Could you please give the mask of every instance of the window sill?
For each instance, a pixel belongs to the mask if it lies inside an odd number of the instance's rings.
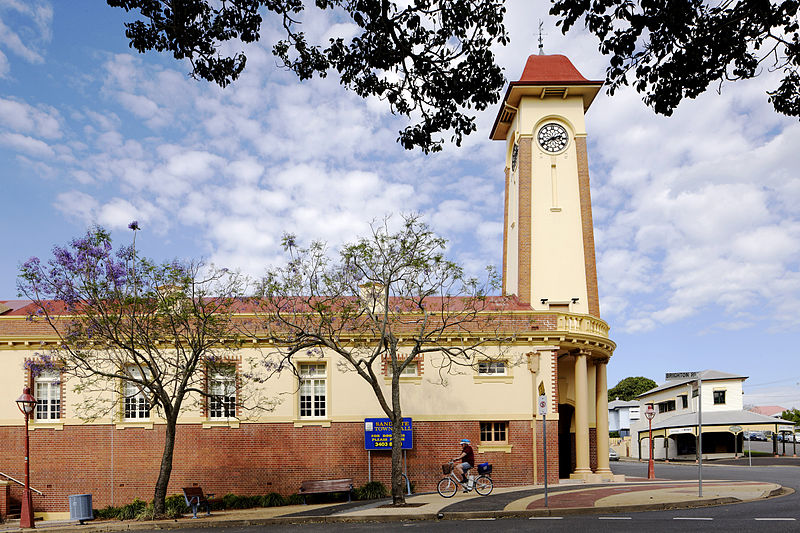
[[[202,427],[203,429],[218,427],[226,427],[236,429],[238,429],[240,423],[238,419],[222,420],[210,419],[202,422]]]
[[[331,423],[330,419],[303,419],[299,420],[294,420],[294,427],[296,428],[308,426],[331,427]]]
[[[495,452],[511,453],[513,445],[507,444],[501,444],[478,444],[478,453]]]
[[[509,384],[513,382],[513,376],[507,375],[474,375],[473,377],[474,383],[478,384],[483,383],[500,383]]]
[[[135,422],[132,421],[128,422],[121,422],[116,424],[116,429],[123,430],[129,428],[139,428],[152,430],[154,426],[153,421],[139,421]]]
[[[29,426],[30,430],[41,429],[46,429],[63,430],[64,422],[62,421],[47,421],[49,422],[41,421],[33,421]]]
[[[420,385],[422,382],[422,376],[401,376],[399,380],[401,384],[408,383],[416,385]],[[384,376],[384,384],[390,385],[392,381],[392,378],[388,376]]]

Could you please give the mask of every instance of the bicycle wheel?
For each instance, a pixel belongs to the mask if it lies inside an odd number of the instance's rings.
[[[493,489],[493,484],[492,479],[484,475],[480,475],[475,481],[475,485],[474,487],[477,493],[481,495],[487,495],[491,493]]]
[[[456,493],[458,488],[456,483],[450,477],[442,478],[438,484],[437,489],[438,493],[443,497],[448,498],[453,497]]]

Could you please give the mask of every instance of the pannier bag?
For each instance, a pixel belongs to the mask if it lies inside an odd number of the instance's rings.
[[[487,463],[482,463],[478,465],[477,470],[479,474],[491,474],[492,470],[492,466],[490,463],[486,462]]]

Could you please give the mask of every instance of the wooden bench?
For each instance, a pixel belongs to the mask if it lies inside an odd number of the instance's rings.
[[[192,507],[193,517],[191,517],[197,519],[197,511],[200,505],[205,505],[207,510],[207,516],[210,515],[210,504],[209,500],[214,497],[214,493],[208,493],[207,497],[205,496],[201,487],[184,487],[182,490],[187,506]]]
[[[348,496],[348,502],[350,502],[353,489],[352,479],[337,479],[335,480],[317,480],[303,481],[299,490],[299,494],[303,495],[304,505],[305,503],[305,497],[307,494],[326,493],[347,492]]]

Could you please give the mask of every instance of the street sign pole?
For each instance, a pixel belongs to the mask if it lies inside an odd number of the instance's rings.
[[[702,441],[702,381],[698,374],[697,384],[698,382],[698,434],[699,458],[698,462],[699,466],[698,475],[698,493],[700,498],[702,498],[702,456],[703,454]]]
[[[547,398],[543,392],[544,388],[540,383],[540,393],[538,401],[538,413],[542,416],[543,430],[543,445],[544,467],[544,505],[546,509],[548,506],[548,478],[547,465],[548,461],[546,428]]]
[[[696,380],[698,391],[698,431],[697,440],[698,464],[699,468],[698,473],[698,487],[699,497],[702,497],[702,387],[702,381],[701,372],[695,371],[693,372],[688,372],[666,373],[666,380]]]

